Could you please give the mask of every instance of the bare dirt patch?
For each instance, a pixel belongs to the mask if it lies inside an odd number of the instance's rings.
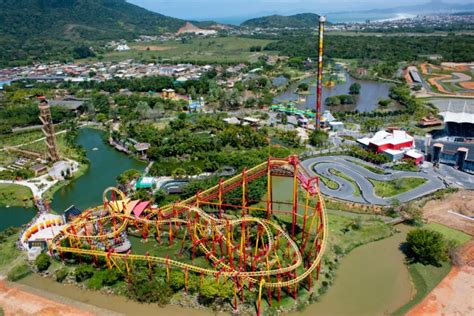
[[[459,83],[460,86],[466,89],[470,90],[474,90],[474,81],[467,81],[469,82],[465,82]]]
[[[433,200],[428,202],[423,208],[423,214],[425,219],[429,222],[434,222],[445,225],[464,232],[474,237],[474,221],[449,213],[449,211],[455,212],[467,216],[474,216],[474,191],[462,190],[448,196],[442,200]]]
[[[95,314],[88,312],[47,299],[21,290],[20,289],[8,286],[5,282],[0,281],[0,306],[2,307],[3,311],[6,316],[13,315],[59,315],[82,316],[91,316]]]
[[[433,291],[419,304],[412,309],[407,315],[410,316],[443,315],[473,315],[474,311],[474,300],[469,299],[474,291],[474,241],[473,239],[459,251],[460,265],[453,267],[451,271]]]
[[[145,46],[139,45],[141,46],[134,46],[133,49],[140,51],[165,51],[170,50],[176,48],[173,46],[161,46],[153,45]]]

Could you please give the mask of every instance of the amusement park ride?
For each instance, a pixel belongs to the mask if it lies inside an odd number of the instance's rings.
[[[108,268],[119,270],[130,277],[135,261],[146,263],[152,274],[154,264],[165,267],[168,281],[171,269],[179,269],[184,275],[186,289],[189,275],[194,272],[202,278],[216,278],[218,282],[232,282],[234,289],[233,306],[237,310],[239,300],[243,302],[245,289],[255,289],[258,294],[256,314],[260,314],[261,299],[265,296],[270,306],[273,299],[281,300],[282,291],[296,299],[298,288],[303,285],[310,292],[314,278],[319,278],[322,257],[327,243],[327,220],[323,198],[319,190],[319,178],[311,178],[294,155],[285,159],[273,158],[230,179],[221,181],[215,186],[183,201],[159,208],[151,206],[149,202],[132,201],[116,188],[108,188],[103,195],[104,203],[81,214],[69,222],[48,244],[51,255],[62,258],[69,253],[104,259]],[[143,239],[152,239],[161,247],[177,249],[174,253],[169,252],[165,258],[148,253],[134,253],[127,235],[134,231],[140,233]],[[292,184],[291,200],[284,200],[273,188],[274,180],[285,176]],[[249,200],[249,186],[254,184],[265,185],[267,190],[262,201]]]
[[[168,282],[172,268],[183,272],[186,291],[190,274],[198,274],[202,283],[205,278],[214,278],[219,282],[231,282],[234,291],[233,306],[237,312],[239,301],[243,303],[245,291],[254,291],[257,296],[257,315],[260,315],[262,297],[271,305],[273,299],[282,300],[282,292],[296,299],[299,287],[312,292],[314,279],[319,280],[322,257],[326,247],[328,231],[324,200],[321,196],[318,177],[310,177],[295,155],[287,158],[270,158],[265,162],[226,180],[221,180],[218,184],[187,199],[162,207],[153,206],[149,201],[132,200],[116,188],[108,188],[103,194],[103,205],[66,217],[55,232],[50,227],[59,224],[50,220],[43,225],[35,226],[32,235],[51,229],[53,235],[45,240],[50,255],[63,259],[71,256],[92,258],[97,262],[100,257],[110,269],[118,269],[131,280],[135,262],[142,262],[152,275],[154,266],[165,267]],[[316,113],[316,128],[320,128],[321,111],[322,67],[324,16],[320,20],[318,79]],[[57,159],[48,104],[43,104],[41,111],[44,120],[49,159],[53,161]],[[146,251],[134,249],[128,235],[137,234],[155,245]],[[292,190],[274,190],[275,179],[290,178]],[[266,188],[266,194],[251,194],[256,187]],[[156,252],[157,248],[164,250],[165,257]],[[284,194],[291,194],[291,198],[283,198]]]

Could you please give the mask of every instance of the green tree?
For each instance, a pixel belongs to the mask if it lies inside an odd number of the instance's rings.
[[[67,268],[63,267],[55,272],[54,277],[56,281],[60,283],[64,281],[68,275],[69,273]]]
[[[361,86],[358,82],[354,82],[356,83],[351,84],[349,88],[349,94],[354,95],[358,95],[360,94]]]
[[[135,300],[139,302],[148,303],[156,303],[162,306],[168,304],[170,300],[173,293],[170,287],[166,284],[166,280],[162,277],[158,278],[158,277],[149,278],[146,270],[142,268],[132,270],[133,274],[132,279],[129,285],[129,289],[127,292],[128,297]]]
[[[325,132],[321,130],[314,130],[310,135],[309,139],[309,143],[313,146],[317,147],[321,147],[325,144],[327,143],[328,138],[328,134]]]
[[[308,83],[303,83],[305,82],[299,84],[297,89],[299,90],[297,91],[304,92],[309,90],[309,86]]]
[[[130,169],[121,173],[117,178],[117,180],[118,184],[123,185],[127,185],[131,180],[136,179],[139,177],[140,177],[141,173],[139,170],[134,169]]]
[[[47,270],[49,267],[51,263],[50,257],[46,253],[42,253],[36,258],[35,262],[36,268],[37,266],[38,271],[42,272]]]
[[[178,178],[182,177],[186,175],[186,170],[182,168],[177,168],[173,171],[172,175],[174,178]]]
[[[85,265],[81,265],[75,269],[74,273],[76,281],[79,282],[85,281],[86,280],[92,277],[94,273],[94,269],[92,266],[84,264]]]
[[[422,263],[423,264],[429,264],[439,266],[442,261],[446,261],[448,257],[447,254],[447,247],[446,242],[442,234],[432,230],[422,228],[420,229],[416,229],[409,232],[406,240],[408,245],[407,254],[413,261]]]

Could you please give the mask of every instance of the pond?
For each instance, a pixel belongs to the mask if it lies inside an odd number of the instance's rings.
[[[32,208],[28,208],[12,206],[13,207],[0,206],[0,214],[2,215],[2,219],[0,222],[0,231],[12,226],[14,227],[18,227],[29,222],[36,214],[36,210]]]
[[[117,151],[104,142],[103,138],[105,134],[104,131],[88,128],[84,128],[79,130],[78,143],[85,148],[90,164],[85,174],[69,184],[63,187],[54,194],[51,206],[54,211],[61,213],[70,206],[74,205],[82,210],[89,207],[102,204],[102,193],[107,187],[115,185],[117,176],[127,169],[137,169],[142,170],[145,168],[145,164]],[[0,231],[10,226],[20,226],[27,223],[32,219],[37,212],[33,209],[27,209],[20,207],[12,207],[8,208],[3,205],[0,210],[2,217],[0,224]]]
[[[405,256],[399,248],[406,238],[406,234],[412,227],[400,225],[396,227],[401,231],[391,237],[364,245],[355,249],[342,259],[337,271],[335,282],[324,295],[320,301],[307,307],[304,311],[291,314],[295,316],[318,315],[322,316],[349,315],[389,315],[408,302],[412,298],[413,290],[408,270],[404,262]]]
[[[105,132],[98,130],[88,128],[84,128],[80,130],[77,143],[85,148],[90,164],[85,174],[80,177],[68,185],[63,187],[54,194],[51,206],[56,212],[61,213],[70,206],[74,205],[81,210],[94,206],[102,204],[102,193],[107,187],[116,185],[116,177],[126,170],[131,169],[144,170],[145,164],[117,151],[107,144],[103,139]]]
[[[379,100],[388,98],[391,84],[382,82],[359,80],[353,78],[347,72],[345,73],[346,83],[338,84],[333,87],[327,87],[323,86],[322,101],[322,110],[339,111],[352,111],[357,110],[360,112],[369,112],[377,109]],[[360,94],[357,98],[356,104],[351,105],[329,106],[325,105],[324,102],[327,97],[342,94],[348,94],[350,85],[357,82],[361,85],[361,90]],[[297,101],[299,96],[295,92],[298,86],[302,82],[310,83],[310,82],[314,81],[313,78],[307,78],[299,82],[293,84],[284,92],[274,99],[274,103],[278,103],[286,101]],[[306,95],[306,101],[297,105],[298,108],[305,109],[314,109],[316,102],[316,87],[313,85],[310,86],[310,95]]]

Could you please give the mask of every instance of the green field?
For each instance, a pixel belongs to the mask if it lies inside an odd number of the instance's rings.
[[[205,63],[227,63],[232,64],[237,63],[254,62],[258,60],[258,57],[271,52],[250,52],[250,48],[254,46],[259,46],[263,49],[272,40],[266,40],[237,37],[219,37],[215,38],[201,38],[191,39],[184,43],[177,41],[139,43],[130,45],[131,50],[123,52],[112,52],[108,53],[104,56],[104,60],[109,61],[117,61],[129,59],[152,61],[159,58],[165,61],[178,62]]]
[[[21,257],[22,253],[16,246],[16,240],[18,239],[18,235],[16,233],[6,238],[6,240],[0,243],[0,275],[5,275],[11,267],[14,260]]]
[[[19,206],[32,206],[32,200],[31,202],[32,194],[31,190],[27,187],[14,184],[0,184],[0,205]]]
[[[418,187],[426,182],[426,179],[422,178],[412,177],[401,178],[396,180],[388,181],[381,181],[370,179],[369,180],[374,186],[375,194],[380,197],[391,197],[409,191]]]
[[[321,175],[318,175],[319,179],[329,188],[333,190],[335,190],[339,188],[339,185],[337,183],[326,177]]]
[[[352,160],[347,160],[350,162],[360,166],[374,173],[379,174],[384,174],[385,172],[383,169],[376,167],[360,162]]]
[[[438,232],[442,234],[443,234],[446,239],[455,241],[457,243],[456,244],[460,245],[464,244],[470,240],[471,238],[472,237],[465,233],[437,223],[431,223],[424,226],[427,228]]]

